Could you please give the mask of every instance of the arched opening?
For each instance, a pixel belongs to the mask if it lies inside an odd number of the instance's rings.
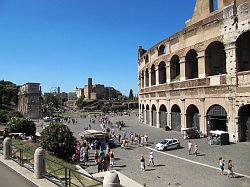
[[[186,113],[186,124],[187,128],[196,128],[199,132],[200,128],[200,116],[199,111],[197,107],[194,105],[192,104],[188,106]]]
[[[145,109],[144,104],[142,104],[141,109],[141,122],[144,122],[145,120]]]
[[[148,87],[149,85],[149,72],[147,68],[145,71],[145,85],[146,83],[145,87]]]
[[[166,47],[163,45],[161,45],[158,50],[158,56],[165,54],[166,54]]]
[[[239,36],[236,42],[236,51],[237,65],[237,69],[239,72],[242,71],[249,71],[250,69],[250,31],[247,31]]]
[[[145,63],[148,63],[149,61],[149,56],[147,55],[143,58],[145,58]]]
[[[146,108],[146,124],[149,124],[149,120],[150,114],[149,105],[147,103]]]
[[[212,130],[219,130],[226,131],[228,130],[227,125],[227,113],[225,109],[222,106],[218,105],[213,105],[208,109],[207,114],[207,126],[208,132]]]
[[[154,63],[151,67],[151,86],[156,85],[156,72]]]
[[[151,114],[152,126],[156,126],[156,114],[157,114],[155,105],[154,104],[152,105]]]
[[[224,50],[224,45],[220,42],[216,41],[214,42],[213,42],[206,48],[205,53],[205,64],[206,70],[205,68],[206,74],[207,76],[211,76],[215,75],[224,74],[226,73],[226,54]]]
[[[180,80],[180,61],[178,56],[176,55],[175,55],[171,58],[170,65],[170,75],[171,81]]]
[[[142,69],[141,76],[141,88],[144,88],[144,71]]]
[[[191,49],[191,51],[190,49],[186,55],[185,60],[185,74],[187,75],[185,75],[187,79],[199,78],[198,77],[198,61],[197,56],[198,56],[195,50]]]
[[[166,65],[164,61],[161,61],[158,67],[159,71],[159,84],[163,84],[166,83]]]
[[[239,137],[239,141],[243,142],[244,141],[250,141],[250,104],[246,105],[245,105],[241,107],[240,108],[238,112],[239,119],[238,120],[239,126],[238,124]]]
[[[162,128],[166,129],[167,123],[167,109],[165,105],[161,105],[159,111],[159,118],[160,128]]]
[[[175,105],[172,106],[171,111],[171,129],[175,130],[176,131],[181,132],[181,111],[179,106],[175,104]]]

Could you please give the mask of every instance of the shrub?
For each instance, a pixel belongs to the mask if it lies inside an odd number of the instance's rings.
[[[17,133],[24,133],[28,136],[34,136],[36,132],[36,126],[34,122],[24,118],[14,117],[12,117],[7,124],[8,129],[9,127],[10,132]]]
[[[73,135],[73,134],[67,126],[61,123],[58,123],[52,122],[42,131],[41,136],[41,146],[45,149],[53,153],[57,156],[63,159],[68,160],[74,154],[75,150],[74,148],[76,139]]]
[[[0,123],[7,123],[7,115],[8,111],[4,110],[0,110]]]

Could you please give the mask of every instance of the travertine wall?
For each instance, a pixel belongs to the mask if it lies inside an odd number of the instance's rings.
[[[250,2],[247,0],[237,0],[234,4],[234,0],[218,0],[218,10],[210,12],[209,1],[197,0],[192,18],[186,22],[186,26],[183,30],[160,42],[147,51],[141,48],[138,60],[139,90],[139,94],[140,112],[139,119],[146,123],[146,114],[145,109],[148,104],[150,113],[153,105],[155,106],[157,111],[156,126],[160,128],[159,115],[158,116],[160,105],[165,105],[167,109],[167,125],[171,127],[171,107],[176,104],[180,107],[181,113],[181,124],[182,128],[187,127],[187,121],[186,113],[187,109],[190,105],[194,105],[198,108],[200,117],[200,130],[204,133],[208,133],[207,130],[208,123],[207,114],[209,107],[216,105],[222,106],[225,110],[227,114],[227,127],[231,141],[239,140],[238,121],[238,112],[241,106],[250,105],[250,71],[237,72],[236,45],[236,41],[242,33],[250,32]],[[209,44],[216,41],[220,41],[224,46],[224,50],[226,55],[226,73],[210,76],[206,74],[206,50]],[[185,58],[187,52],[193,48],[197,53],[198,65],[198,77],[195,79],[187,79],[186,75]],[[178,55],[180,62],[180,80],[172,81],[170,77],[170,60],[174,55]],[[159,84],[158,75],[159,77],[158,66],[162,60],[166,63],[166,84]],[[153,63],[156,68],[156,85],[151,85],[151,79],[150,70]],[[147,68],[149,71],[149,86],[145,87],[145,72]],[[162,55],[158,55],[158,51],[161,45],[166,46],[166,53]],[[149,117],[149,124],[152,125],[152,114]],[[145,60],[148,55],[148,62]],[[141,82],[144,81],[144,87]],[[144,112],[141,108],[144,107]]]

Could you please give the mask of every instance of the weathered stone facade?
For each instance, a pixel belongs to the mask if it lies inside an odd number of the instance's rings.
[[[41,112],[41,95],[40,84],[38,83],[26,83],[20,87],[18,95],[18,111],[24,115],[26,117],[33,119],[37,119],[41,118],[42,113]]]
[[[139,119],[145,123],[160,128],[165,128],[167,126],[174,130],[181,131],[181,128],[192,127],[196,127],[201,131],[206,134],[211,130],[224,130],[229,132],[231,141],[243,141],[250,140],[250,0],[218,0],[218,7],[214,6],[216,0],[197,0],[194,11],[193,17],[187,21],[184,29],[170,37],[163,40],[148,50],[139,47],[138,52],[139,97],[140,110]]]

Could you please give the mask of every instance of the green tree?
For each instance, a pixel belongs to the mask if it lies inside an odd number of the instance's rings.
[[[57,156],[65,160],[66,160],[70,159],[73,154],[74,154],[75,148],[74,149],[76,139],[73,135],[73,134],[67,126],[61,123],[57,123],[53,122],[54,123],[50,123],[49,126],[44,129],[41,134],[41,146],[45,149],[49,151],[54,153]]]
[[[17,105],[18,101],[18,89],[20,88],[13,83],[9,81],[2,81],[4,80],[0,81],[0,106],[1,108],[2,104],[9,105]]]
[[[7,126],[9,128],[10,132],[17,133],[24,133],[28,136],[32,135],[33,136],[35,135],[36,131],[36,126],[34,122],[24,118],[14,117],[13,117],[8,121]]]
[[[77,99],[76,104],[77,107],[80,108],[84,107],[85,103],[86,104],[84,100],[85,98],[83,94],[82,96]]]
[[[50,94],[46,97],[45,101],[45,105],[46,104],[52,107],[58,108],[59,106],[59,98],[58,98],[52,94]]]

